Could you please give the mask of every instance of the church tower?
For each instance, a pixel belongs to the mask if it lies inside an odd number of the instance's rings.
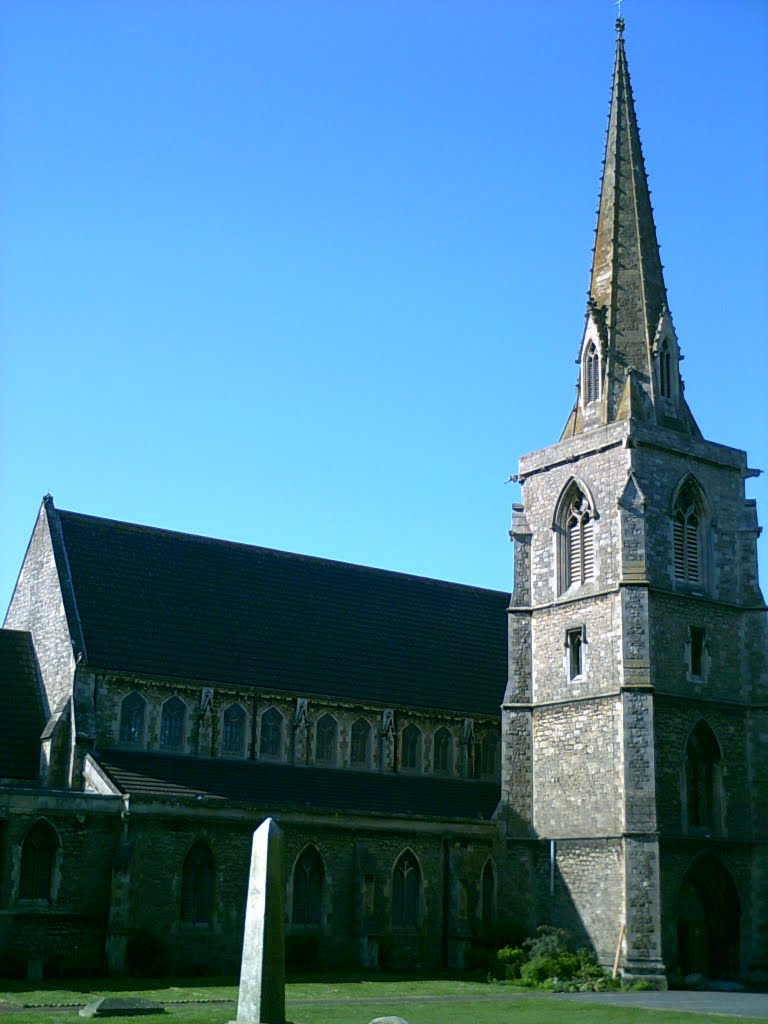
[[[510,840],[534,841],[549,864],[537,918],[567,927],[578,940],[591,943],[603,965],[612,965],[617,952],[625,977],[645,977],[664,985],[666,973],[737,977],[768,970],[768,696],[766,608],[758,586],[756,540],[759,532],[754,501],[745,500],[744,480],[752,475],[744,452],[704,440],[686,403],[680,371],[681,352],[669,310],[619,18],[611,99],[587,311],[578,357],[576,399],[558,443],[519,459],[522,500],[513,510],[515,582],[509,613],[509,675],[503,710],[502,814]]]

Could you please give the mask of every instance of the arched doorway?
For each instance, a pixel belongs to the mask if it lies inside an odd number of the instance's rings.
[[[740,905],[736,887],[731,876],[718,859],[709,854],[697,859],[689,869],[681,885],[678,900],[678,957],[683,975],[698,973],[710,978],[736,977],[739,973],[739,933]]]

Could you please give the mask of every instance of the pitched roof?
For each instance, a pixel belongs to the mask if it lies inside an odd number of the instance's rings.
[[[279,810],[330,812],[356,812],[380,815],[441,817],[455,819],[490,819],[498,803],[500,791],[498,783],[381,772],[370,772],[225,759],[178,756],[142,751],[108,750],[91,755],[119,791],[139,797],[170,799],[218,798],[263,809],[271,814]]]
[[[0,778],[36,781],[38,776],[40,752],[40,737],[45,724],[45,719],[37,663],[30,633],[0,628],[0,688],[2,692],[3,712],[0,716]]]
[[[58,570],[71,584],[89,666],[104,670],[223,683],[392,706],[430,707],[472,714],[497,715],[506,680],[506,622],[507,594],[333,561],[96,518],[55,509],[47,498],[48,516],[58,516],[65,555]]]

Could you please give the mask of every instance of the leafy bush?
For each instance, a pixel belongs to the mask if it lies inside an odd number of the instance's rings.
[[[525,958],[525,954],[524,950],[518,947],[513,948],[509,946],[505,946],[497,951],[495,959],[497,970],[495,976],[509,980],[519,979],[521,975],[521,969]]]
[[[555,991],[597,991],[620,987],[620,983],[612,979],[597,963],[593,954],[584,947],[575,951],[569,948],[570,936],[565,930],[549,926],[540,926],[535,937],[526,938],[521,947],[504,946],[497,950],[491,969],[493,977],[516,981],[520,984]]]

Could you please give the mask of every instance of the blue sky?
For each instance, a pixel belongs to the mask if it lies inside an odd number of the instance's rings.
[[[608,0],[240,0],[66,0],[5,0],[0,9],[0,336],[3,348],[1,391],[0,604],[7,604],[42,495],[50,491],[61,508],[509,590],[512,577],[508,524],[518,455],[556,441],[573,401],[576,351],[583,320],[613,59],[615,6]],[[750,465],[768,468],[766,281],[768,277],[768,5],[762,0],[625,0],[626,42],[674,322],[683,351],[687,398],[707,438],[749,450]],[[747,485],[766,521],[768,485],[764,476]],[[768,552],[761,539],[764,586]]]

